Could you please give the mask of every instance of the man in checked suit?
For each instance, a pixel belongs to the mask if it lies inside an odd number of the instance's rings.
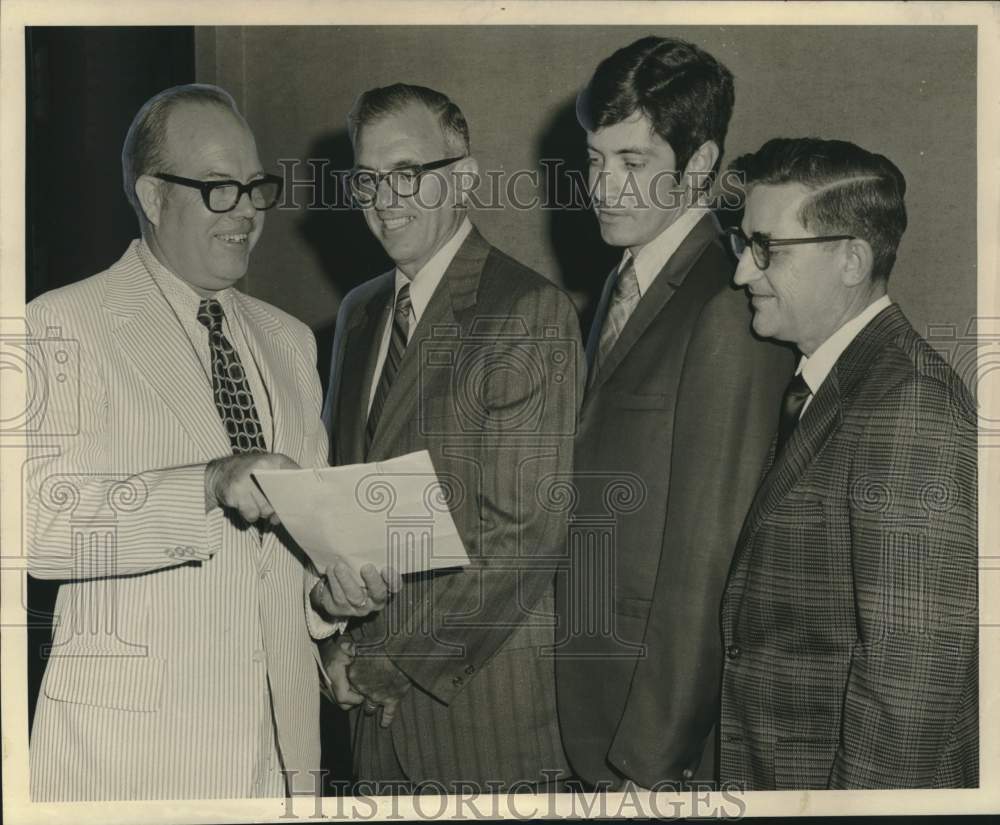
[[[553,580],[566,519],[548,494],[553,483],[568,480],[583,356],[575,310],[565,293],[489,244],[469,220],[463,196],[476,172],[465,116],[444,94],[423,87],[398,84],[362,93],[347,119],[357,164],[350,183],[371,230],[397,265],[345,296],[337,320],[329,394],[325,406],[335,465],[376,461],[428,449],[437,474],[451,485],[450,508],[471,563],[467,568],[410,577],[382,615],[353,629],[356,656],[344,679],[332,674],[341,706],[365,705],[353,713],[355,771],[360,780],[382,783],[381,790],[405,792],[431,780],[453,793],[463,788],[542,787],[567,773],[556,720],[553,661],[539,650],[553,643]],[[331,642],[323,655],[335,666],[351,651]]]
[[[252,134],[227,93],[210,85],[169,88],[146,103],[133,120],[122,151],[124,189],[139,218],[142,235],[109,270],[34,300],[26,310],[32,334],[74,340],[79,348],[79,393],[52,393],[44,431],[69,435],[35,438],[25,472],[30,573],[59,581],[55,631],[30,742],[31,796],[36,800],[143,799],[267,796],[312,792],[319,763],[319,657],[310,633],[326,636],[335,629],[312,613],[304,590],[311,591],[327,613],[358,616],[384,604],[385,589],[377,574],[365,576],[365,587],[342,569],[333,578],[340,594],[350,593],[356,604],[334,600],[277,523],[277,518],[249,475],[253,470],[326,464],[327,439],[322,424],[314,338],[306,327],[280,310],[236,291],[269,209],[280,195],[281,180],[263,173]]]
[[[586,132],[594,206],[604,241],[624,249],[622,263],[609,275],[587,346],[589,373],[575,452],[575,477],[579,497],[571,533],[568,576],[560,577],[557,594],[560,622],[557,674],[560,719],[568,758],[578,777],[595,785],[616,787],[628,779],[642,786],[714,779],[721,650],[718,609],[736,538],[760,476],[777,422],[777,403],[792,366],[789,352],[753,337],[745,298],[731,285],[733,266],[714,215],[705,207],[706,190],[718,166],[734,101],[731,73],[710,55],[683,41],[647,36],[603,60],[578,98],[577,115]]]
[[[740,258],[735,280],[751,293],[757,332],[795,344],[801,354],[799,368],[785,395],[775,456],[743,526],[722,610],[726,650],[721,722],[721,779],[756,790],[974,787],[978,785],[977,574],[977,471],[975,407],[964,385],[948,364],[917,334],[886,288],[906,222],[904,176],[890,160],[843,141],[774,139],[737,163],[749,189],[742,228],[733,231]]]

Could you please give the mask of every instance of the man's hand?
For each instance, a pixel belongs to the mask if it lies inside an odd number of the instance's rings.
[[[355,692],[363,695],[365,700],[365,714],[376,713],[378,705],[382,705],[381,726],[386,729],[393,721],[399,701],[412,684],[409,678],[384,653],[358,656],[348,668],[347,673],[349,681]]]
[[[316,583],[310,593],[310,601],[314,610],[330,622],[347,617],[364,616],[383,609],[391,593],[398,592],[401,586],[401,578],[393,568],[384,568],[380,574],[372,564],[365,565],[361,570],[361,580],[346,561],[339,561],[326,568],[325,578]]]
[[[207,513],[217,506],[237,511],[248,524],[253,524],[261,520],[266,520],[275,525],[279,523],[279,519],[265,496],[250,475],[253,471],[267,469],[299,469],[299,465],[283,454],[267,453],[246,453],[213,460],[205,466],[205,504]]]
[[[348,637],[336,640],[320,646],[324,668],[331,683],[336,701],[339,707],[346,711],[364,702],[364,697],[352,689],[347,674],[347,669],[353,660],[354,652],[354,644]]]

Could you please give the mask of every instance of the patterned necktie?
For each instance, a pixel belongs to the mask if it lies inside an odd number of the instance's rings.
[[[213,395],[220,417],[229,437],[234,454],[266,450],[262,429],[246,375],[237,353],[223,332],[223,308],[217,299],[205,299],[200,302],[197,318],[208,330],[212,368]]]
[[[804,405],[812,393],[800,371],[790,381],[783,397],[778,432],[775,456],[779,455],[797,425]]]
[[[366,431],[366,452],[370,448],[390,390],[398,372],[407,344],[411,307],[410,290],[407,282],[399,291],[396,296],[389,346],[368,417]]]
[[[619,275],[602,328],[599,340],[598,349],[591,371],[589,384],[593,384],[594,380],[606,358],[616,342],[641,297],[633,259],[631,259]]]

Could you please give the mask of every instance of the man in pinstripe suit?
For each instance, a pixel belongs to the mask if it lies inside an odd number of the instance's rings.
[[[449,487],[451,511],[472,563],[466,568],[410,578],[384,611],[353,630],[357,656],[343,679],[332,673],[341,706],[365,705],[353,713],[355,770],[360,780],[382,783],[381,790],[407,791],[433,780],[450,793],[467,788],[541,787],[567,772],[556,720],[553,663],[539,649],[553,643],[553,576],[565,521],[547,490],[569,474],[577,404],[579,333],[574,307],[562,291],[490,245],[469,221],[459,186],[476,172],[464,115],[445,95],[426,88],[399,84],[361,94],[348,120],[357,163],[351,187],[373,233],[397,266],[346,295],[339,312],[325,415],[332,440],[332,463],[376,462],[418,450],[429,450],[436,472]],[[350,653],[333,642],[324,654],[333,667]]]
[[[339,615],[363,614],[384,603],[385,590],[377,574],[366,576],[367,593],[341,569],[342,583],[358,604],[336,603],[281,530],[270,506],[249,477],[253,469],[325,465],[327,440],[321,421],[314,338],[305,326],[276,308],[235,291],[269,209],[280,195],[280,180],[263,174],[252,135],[228,93],[210,85],[171,88],[148,101],[134,118],[122,153],[125,190],[139,217],[142,235],[109,270],[32,301],[27,310],[30,328],[38,337],[56,329],[79,344],[79,396],[53,394],[45,431],[72,435],[37,440],[26,468],[28,549],[31,574],[60,581],[55,632],[30,742],[31,793],[34,800],[151,799],[285,795],[287,774],[299,792],[315,787],[307,771],[319,768],[319,672],[314,636],[328,635],[335,627],[311,613],[305,592],[317,586],[317,600]]]
[[[784,399],[774,457],[743,526],[724,599],[722,618],[726,649],[721,712],[721,779],[757,790],[975,787],[978,783],[977,586],[977,472],[975,407],[964,385],[948,364],[918,335],[887,293],[887,282],[906,223],[904,175],[888,159],[842,141],[774,139],[735,165],[745,173],[749,193],[742,227],[733,229],[734,247],[741,257],[735,278],[751,295],[757,333],[796,344],[803,357]]]

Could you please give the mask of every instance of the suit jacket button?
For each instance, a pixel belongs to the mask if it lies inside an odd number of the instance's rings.
[[[456,686],[460,685],[463,681],[463,680],[461,676],[457,676],[452,679],[452,683],[455,687]]]
[[[694,775],[694,771],[690,768],[682,770],[682,777],[684,780],[688,780],[692,779]]]
[[[727,648],[726,655],[730,660],[734,660],[739,658],[741,654],[741,649],[738,645],[731,645]]]
[[[468,675],[474,674],[475,670],[474,666],[470,665],[466,667],[464,672]]]

